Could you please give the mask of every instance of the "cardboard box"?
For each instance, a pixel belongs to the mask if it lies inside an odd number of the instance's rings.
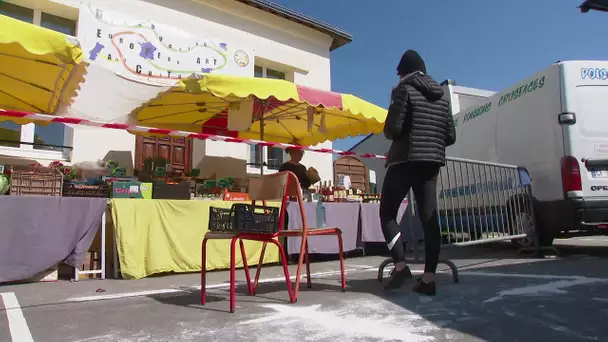
[[[152,195],[153,189],[152,183],[146,183],[130,181],[128,182],[112,182],[112,189],[111,198],[127,198],[148,199],[152,199]]]

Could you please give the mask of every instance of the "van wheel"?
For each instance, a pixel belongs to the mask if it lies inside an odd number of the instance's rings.
[[[535,236],[538,229],[538,235],[540,246],[543,247],[552,246],[555,235],[546,225],[544,225],[537,205],[534,206],[535,212],[534,217],[525,207],[519,209],[519,212],[516,212],[510,215],[516,227],[523,227],[523,232],[527,234],[527,237],[519,239],[513,239],[512,242],[516,247],[531,247],[535,246]],[[513,207],[509,207],[510,213]]]
[[[536,227],[534,222],[533,217],[529,212],[525,211],[521,211],[513,216],[514,224],[512,224],[516,227],[523,227],[523,232],[527,234],[527,237],[516,239],[511,240],[513,245],[520,248],[525,247],[531,247],[535,245],[535,231]]]

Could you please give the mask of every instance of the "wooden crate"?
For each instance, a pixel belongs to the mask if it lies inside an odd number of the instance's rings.
[[[42,167],[38,168],[27,166],[14,166],[11,172],[11,180],[10,195],[23,196],[62,196],[63,176],[59,170],[51,168],[46,168]]]

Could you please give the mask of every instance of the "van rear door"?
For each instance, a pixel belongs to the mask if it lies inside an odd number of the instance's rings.
[[[570,91],[569,100],[574,113],[576,122],[567,126],[570,153],[566,153],[577,159],[579,163],[583,198],[598,197],[608,197],[608,84],[597,85],[580,85]]]

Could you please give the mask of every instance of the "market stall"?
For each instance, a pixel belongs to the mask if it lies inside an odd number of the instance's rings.
[[[324,203],[325,225],[328,227],[338,227],[342,230],[343,238],[343,250],[346,252],[352,251],[358,248],[360,205],[359,203]],[[334,254],[338,253],[336,242],[329,238],[312,236],[308,239],[309,251],[312,254]],[[302,219],[297,205],[288,205],[289,229],[302,229]],[[318,221],[318,215],[323,215],[317,211],[318,203],[309,202],[304,204],[307,222],[314,227]],[[301,241],[299,237],[288,238],[287,250],[289,254],[298,254]]]
[[[235,180],[219,179],[198,182],[198,187],[188,187],[187,193],[193,200],[155,199],[153,183],[148,183],[122,176],[125,169],[113,161],[102,163],[88,163],[68,168],[54,162],[54,167],[59,168],[70,179],[83,171],[77,171],[78,167],[84,168],[87,175],[98,173],[103,165],[107,170],[103,179],[112,184],[106,188],[104,197],[110,198],[118,248],[118,258],[123,272],[129,277],[135,278],[159,272],[196,270],[199,265],[189,250],[200,243],[199,237],[206,232],[208,207],[225,207],[233,205],[230,200],[247,200],[244,190]],[[310,202],[323,197],[326,208],[325,223],[339,226],[345,231],[345,251],[354,249],[369,229],[379,231],[379,226],[366,219],[361,221],[369,224],[359,224],[362,206],[367,208],[378,203],[359,203],[361,202],[378,202],[379,195],[363,194],[357,188],[346,192],[341,185],[329,187],[327,181],[323,181],[312,191],[315,195],[309,197]],[[123,125],[30,113],[0,110],[0,116],[32,122],[63,122],[68,121],[72,124],[123,130],[148,134],[160,134],[158,129],[133,125]],[[241,139],[182,131],[168,130],[163,134],[199,139],[250,144],[269,144],[260,140]],[[77,182],[67,182],[73,186],[63,195],[98,196],[104,191],[101,185],[81,184]],[[188,248],[171,248],[173,234],[177,226],[188,227]],[[217,250],[217,259],[209,258],[209,268],[226,268],[225,254],[219,253],[226,247],[222,242],[211,248]],[[310,247],[312,253],[333,253],[332,249],[323,248],[324,243],[312,237]],[[138,248],[132,253],[128,250],[133,244],[141,243],[142,236],[149,240],[143,244],[149,247],[160,248],[161,252],[153,256],[147,248]],[[318,203],[307,203],[308,219],[313,225],[317,222],[316,217]],[[149,166],[152,171],[167,183],[165,166]],[[305,150],[323,153],[352,154],[341,151],[299,146]],[[156,217],[154,225],[135,223],[141,217]],[[201,165],[204,170],[193,170],[201,177],[212,170],[211,165]],[[290,227],[298,228],[297,215],[290,215]],[[258,253],[259,247],[251,245],[252,261]],[[272,144],[282,149],[297,145],[283,143]],[[276,261],[276,254],[267,254],[266,262]],[[361,158],[383,158],[383,156],[365,154]],[[350,217],[347,223],[342,216]],[[225,191],[226,187],[237,191]],[[141,266],[141,260],[149,260]],[[142,201],[133,198],[148,199]],[[197,219],[185,219],[190,216]],[[148,236],[155,236],[156,241]]]
[[[55,196],[0,196],[0,215],[3,220],[0,231],[0,283],[29,279],[44,271],[51,269],[56,269],[57,265],[62,262],[76,268],[80,267],[89,248],[100,227],[100,221],[106,207],[106,200],[94,198],[70,198]]]
[[[115,227],[120,271],[123,277],[129,279],[138,279],[154,274],[173,272],[196,272],[201,270],[201,242],[208,229],[210,207],[230,208],[234,202],[219,200],[150,200],[112,199],[111,204]],[[208,244],[207,265],[208,270],[228,268],[229,262],[229,241],[213,241]],[[254,242],[246,242],[247,254],[249,264],[257,264],[262,244]],[[278,252],[274,249],[268,249],[265,254],[264,263],[278,263]],[[240,259],[238,266],[242,266]]]
[[[3,220],[0,230],[0,282],[40,279],[56,280],[58,264],[65,263],[77,269],[82,263],[104,217],[105,201],[93,198],[62,198],[61,194],[64,175],[55,168],[45,169],[31,165],[34,161],[0,159],[0,195],[10,192],[13,196],[0,196],[0,210]],[[71,103],[86,73],[87,64],[82,61],[83,52],[74,38],[57,32],[0,15],[0,106],[7,109],[52,114]],[[12,130],[2,129],[0,133],[0,141],[11,146],[16,142],[17,146],[27,144],[19,139]],[[17,117],[0,117],[0,121],[10,120],[19,124],[28,123]]]
[[[271,147],[300,149],[323,153],[334,153],[328,149],[307,147],[327,140],[381,131],[386,110],[351,95],[313,89],[282,80],[260,79],[211,74],[184,79],[172,87],[160,87],[161,92],[143,104],[139,103],[152,91],[150,87],[136,92],[138,96],[123,99],[125,112],[116,113],[116,105],[112,105],[112,116],[121,118],[119,122],[76,118],[74,114],[86,110],[84,98],[96,92],[95,80],[113,78],[100,68],[92,68],[94,77],[88,78],[74,104],[61,106],[68,117],[5,110],[0,117],[20,124],[32,122],[43,125],[55,122],[123,130],[146,136],[166,136],[251,144]],[[96,197],[109,201],[116,245],[116,259],[125,278],[141,278],[154,273],[200,271],[200,242],[209,225],[209,208],[230,208],[234,201],[247,201],[248,174],[231,175],[212,170],[215,165],[226,164],[228,160],[197,166],[190,170],[172,171],[170,162],[159,156],[144,159],[144,166],[130,174],[130,165],[122,161],[96,160],[70,165],[53,162],[41,173],[42,164],[29,164],[28,176],[37,182],[37,190],[33,191],[13,187],[17,178],[13,177],[11,187],[3,192],[12,195],[45,195],[79,197]],[[361,202],[361,193],[327,181],[305,190],[309,201],[335,202],[315,206],[313,214],[319,217],[318,210],[322,207],[327,214],[322,215],[325,224],[339,225],[344,232],[347,251],[356,248],[359,234],[359,209],[358,205],[337,202]],[[227,267],[225,243],[210,244],[207,269]],[[248,244],[248,258],[255,260],[261,247],[259,243]],[[315,239],[310,239],[311,252],[329,253]],[[268,263],[276,261],[278,256],[269,250],[265,259]],[[105,272],[105,252],[101,250],[101,274]],[[106,106],[102,105],[93,112],[101,116]],[[298,221],[292,221],[288,228],[298,229]],[[132,120],[151,127],[131,125]],[[345,215],[352,219],[348,221],[336,219]],[[102,224],[102,246],[106,230]],[[17,108],[32,111],[37,108]],[[140,106],[132,111],[136,103]]]

